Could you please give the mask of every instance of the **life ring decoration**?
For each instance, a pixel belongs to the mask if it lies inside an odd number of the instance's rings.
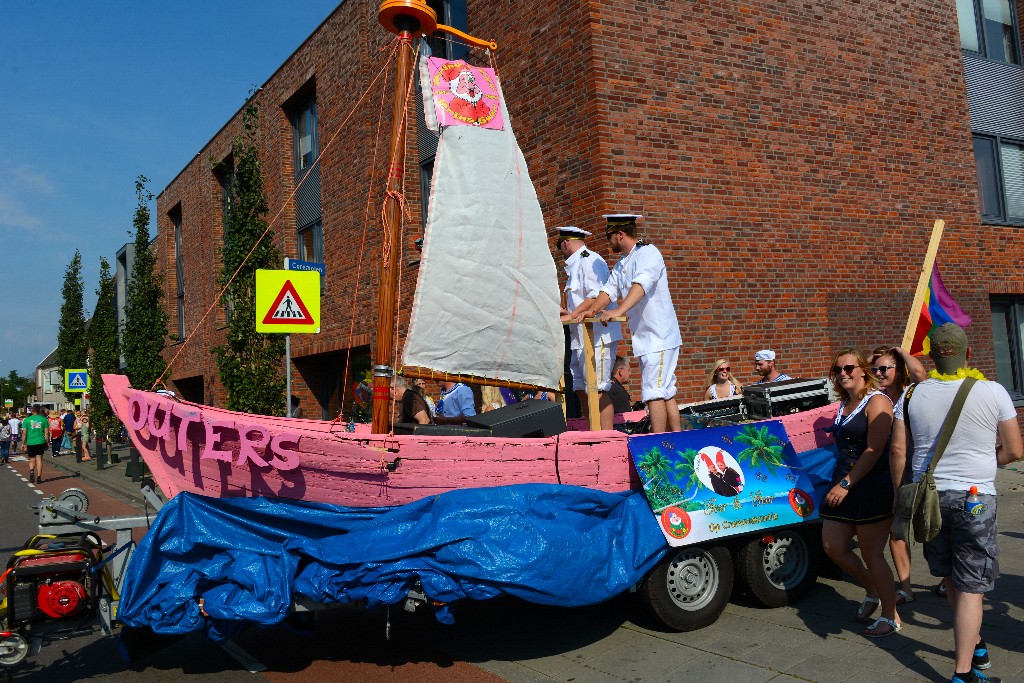
[[[692,522],[688,512],[677,506],[670,506],[662,511],[660,519],[662,527],[668,535],[675,539],[682,539],[686,537],[692,529]]]
[[[789,504],[797,515],[803,518],[809,517],[814,511],[815,507],[812,497],[806,492],[798,488],[792,488],[788,494]]]

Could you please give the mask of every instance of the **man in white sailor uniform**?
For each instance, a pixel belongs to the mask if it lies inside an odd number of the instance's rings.
[[[601,311],[600,318],[605,321],[624,315],[628,316],[634,354],[638,358],[642,379],[642,400],[647,406],[652,432],[680,431],[680,414],[674,399],[676,388],[675,372],[681,339],[677,318],[670,296],[664,259],[657,247],[638,240],[636,236],[636,223],[643,216],[632,214],[612,214],[603,216],[607,221],[606,236],[614,252],[622,255],[596,299],[587,302],[572,315],[575,319]],[[616,307],[605,310],[614,301]]]
[[[558,238],[555,246],[565,259],[565,270],[567,277],[565,288],[567,310],[563,310],[562,321],[572,320],[568,312],[574,310],[587,300],[597,298],[601,287],[609,280],[610,272],[606,262],[600,255],[586,248],[584,241],[591,233],[575,226],[558,227]],[[611,374],[618,344],[622,337],[621,324],[613,323],[609,325],[596,325],[594,331],[594,345],[596,381],[599,397],[601,430],[612,430],[614,425],[614,410],[611,398]],[[573,379],[573,389],[579,398],[583,413],[587,414],[588,398],[586,390],[586,374],[582,325],[571,325],[570,330],[570,346],[572,354],[570,365]]]

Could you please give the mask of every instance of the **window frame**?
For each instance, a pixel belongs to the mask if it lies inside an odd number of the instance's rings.
[[[301,228],[297,229],[297,249],[300,260],[318,263],[324,263],[323,244],[323,222],[322,217]],[[314,252],[312,256],[306,252],[304,234],[312,231],[313,241],[313,250]]]
[[[1024,140],[1007,136],[1003,136],[974,132],[972,136],[972,155],[974,153],[976,173],[978,166],[978,160],[973,146],[978,139],[992,142],[995,161],[995,173],[999,202],[999,214],[982,214],[981,197],[983,189],[979,182],[977,187],[979,195],[978,209],[981,223],[988,225],[997,225],[1017,227],[1024,227],[1024,216],[1012,217],[1008,215],[1008,203],[1006,193],[1006,184],[1003,170],[1002,147],[1003,143],[1017,145],[1024,149]],[[1020,182],[1024,185],[1024,176]]]
[[[182,245],[182,213],[179,206],[170,212],[170,216],[174,231],[175,253],[176,291],[177,315],[177,333],[178,341],[183,341],[185,337],[185,308],[184,273],[185,269]]]
[[[1003,309],[1003,314],[1008,313],[1009,321],[1008,337],[1009,355],[1012,376],[1008,382],[1006,377],[996,377],[997,381],[1005,387],[1017,407],[1024,407],[1024,334],[1021,329],[1024,324],[1024,296],[1002,295],[991,295],[990,300],[990,307],[993,317],[999,312],[997,309]],[[993,329],[993,352],[997,353],[995,346],[995,329]],[[996,361],[997,368],[999,359],[997,356]]]
[[[1016,66],[1023,66],[1020,28],[1018,18],[1018,10],[1016,0],[1007,0],[1010,6],[1010,12],[1012,23],[1012,33],[1015,38],[1014,51],[1015,62],[993,58],[988,53],[988,40],[985,32],[983,0],[970,0],[973,6],[974,14],[975,33],[979,47],[978,51],[964,48],[961,41],[961,50],[979,55],[983,58],[999,63],[1012,64]]]
[[[291,110],[291,121],[293,133],[293,156],[294,174],[296,181],[296,185],[300,184],[303,177],[316,165],[319,154],[318,119],[315,89],[294,104]],[[301,151],[300,122],[303,117],[306,117],[310,135],[310,165],[304,168],[301,167],[302,156]]]

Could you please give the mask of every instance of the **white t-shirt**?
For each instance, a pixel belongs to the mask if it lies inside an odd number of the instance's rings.
[[[20,434],[20,428],[21,420],[12,417],[9,421],[9,425],[11,429],[12,435],[16,437]]]
[[[995,495],[995,480],[997,465],[995,450],[998,423],[1018,417],[1011,399],[1004,386],[992,381],[978,381],[971,390],[950,440],[933,473],[937,490],[966,491],[972,486],[977,486],[980,493]],[[962,381],[944,381],[929,379],[917,386],[910,399],[910,423],[913,441],[913,481],[919,481],[930,463],[941,427]],[[896,428],[902,428],[906,398],[906,393],[895,406],[894,417],[901,422]]]
[[[628,293],[633,283],[641,284],[645,295],[627,313],[632,339],[632,348],[635,356],[642,356],[655,352],[673,349],[681,345],[681,338],[675,310],[670,297],[664,260],[659,250],[651,244],[637,243],[630,252],[619,259],[606,283],[601,289],[614,302],[622,301]]]

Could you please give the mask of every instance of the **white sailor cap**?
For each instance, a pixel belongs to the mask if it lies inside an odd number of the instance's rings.
[[[623,213],[617,213],[613,214],[608,214],[601,216],[607,221],[608,225],[631,225],[643,219],[643,216],[639,214]]]
[[[592,235],[592,233],[575,226],[562,226],[556,228],[557,232],[559,238],[580,240],[584,238]]]
[[[755,353],[754,358],[755,361],[773,361],[776,359],[776,355],[774,351],[769,349],[765,349],[759,351]]]

